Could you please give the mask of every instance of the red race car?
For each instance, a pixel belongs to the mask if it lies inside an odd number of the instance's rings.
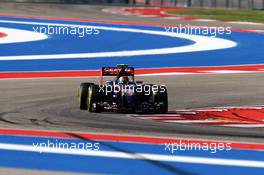
[[[141,81],[135,81],[134,68],[130,67],[126,64],[118,64],[117,67],[102,67],[101,71],[101,75],[99,84],[96,84],[87,82],[81,83],[80,87],[78,91],[79,106],[81,110],[87,110],[90,112],[94,112],[111,111],[131,113],[167,113],[168,109],[168,101],[167,90],[165,85],[145,84]],[[104,76],[112,76],[115,78],[112,80],[108,80],[104,82]]]

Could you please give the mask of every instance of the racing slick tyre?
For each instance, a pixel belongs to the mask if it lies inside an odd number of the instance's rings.
[[[162,87],[164,88],[164,91],[161,92],[160,87],[159,90],[154,96],[154,103],[158,103],[161,104],[161,105],[158,111],[156,112],[163,114],[167,113],[168,111],[168,98],[167,89],[166,87]]]
[[[81,83],[79,88],[78,91],[78,96],[79,108],[82,110],[86,110],[88,109],[87,104],[88,90],[91,85],[93,85],[93,83]]]
[[[90,85],[88,89],[88,94],[86,103],[87,105],[87,110],[90,112],[97,112],[97,113],[101,112],[100,106],[96,103],[99,101],[100,94],[99,93],[99,87],[100,86],[92,84],[94,85]]]

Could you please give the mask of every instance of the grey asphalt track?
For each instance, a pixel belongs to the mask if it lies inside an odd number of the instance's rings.
[[[8,175],[23,175],[21,174],[26,175],[91,175],[93,174],[81,173],[67,173],[63,172],[47,171],[32,170],[22,169],[18,169],[4,168],[0,168],[0,172],[3,174]]]
[[[96,132],[147,135],[177,137],[207,138],[218,139],[245,140],[263,142],[263,129],[256,129],[217,127],[202,125],[172,124],[136,119],[124,114],[107,113],[97,114],[79,110],[77,102],[77,89],[81,81],[96,82],[98,78],[69,78],[65,79],[45,79],[1,80],[1,95],[0,104],[1,108],[0,117],[0,127],[31,129],[68,130],[91,132]],[[263,79],[264,73],[252,74],[190,75],[186,75],[174,76],[176,75],[153,77],[138,77],[138,79],[159,84],[166,84],[169,92],[169,109],[195,108],[219,106],[229,106],[252,105],[263,104],[264,90],[263,92],[264,82],[259,80]]]
[[[96,81],[96,78],[62,78],[58,79],[46,79],[0,80],[0,127],[24,129],[40,129],[51,130],[95,132],[144,135],[174,137],[207,138],[218,140],[231,140],[242,141],[263,142],[264,133],[264,129],[229,128],[225,127],[217,127],[202,125],[172,124],[136,119],[124,114],[99,114],[89,113],[78,109],[76,94],[80,82],[87,81]],[[263,89],[264,85],[263,79],[264,73],[251,73],[249,74],[232,74],[210,75],[174,75],[158,77],[138,77],[141,79],[156,83],[167,85],[169,93],[169,109],[225,106],[230,106],[253,105],[264,104],[264,93]],[[10,3],[0,3],[0,13],[20,15],[35,15],[57,17],[68,17],[84,19],[105,19],[119,21],[128,21],[158,23],[185,23],[181,21],[150,18],[129,17],[102,13],[100,6],[72,5],[62,5]],[[260,29],[260,26],[244,26],[248,28]],[[210,23],[210,25],[225,25],[217,23]],[[200,22],[192,23],[192,25],[200,25]],[[242,27],[242,25],[233,25],[236,27]]]

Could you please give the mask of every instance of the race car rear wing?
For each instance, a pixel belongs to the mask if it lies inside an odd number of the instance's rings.
[[[132,67],[127,67],[122,71],[121,72],[122,68],[114,67],[102,67],[101,71],[101,75],[104,76],[116,76],[120,73],[124,74],[121,76],[134,76],[134,68]]]
[[[134,80],[134,68],[132,67],[128,67],[125,65],[119,65],[116,67],[102,67],[101,70],[100,84],[102,85],[103,83],[103,76],[116,76],[118,78],[122,76],[132,76],[133,82]]]

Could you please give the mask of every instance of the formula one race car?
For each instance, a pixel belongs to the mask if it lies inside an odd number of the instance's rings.
[[[134,68],[130,67],[126,64],[118,64],[117,67],[102,67],[100,81],[99,85],[89,82],[81,83],[79,88],[78,93],[79,106],[81,110],[87,110],[90,112],[94,112],[111,111],[115,112],[136,113],[167,113],[168,109],[168,103],[167,90],[164,85],[145,84],[141,81],[135,81],[134,76]],[[112,76],[116,77],[112,80],[107,80],[104,84],[103,76]]]

